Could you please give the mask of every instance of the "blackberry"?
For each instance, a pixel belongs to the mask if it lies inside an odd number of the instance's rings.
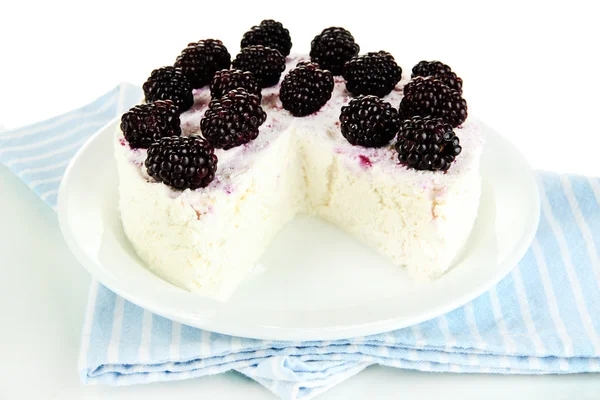
[[[299,117],[311,114],[319,110],[331,97],[334,86],[333,76],[329,71],[320,69],[318,65],[314,63],[300,63],[297,67],[291,70],[285,77],[281,85],[280,92],[280,99],[284,109],[288,110],[295,116]]]
[[[462,87],[463,83],[462,79],[453,72],[449,66],[439,61],[421,61],[413,67],[411,77],[413,78],[417,76],[432,76],[444,82],[449,87],[462,94]]]
[[[208,186],[214,178],[218,160],[213,148],[207,140],[198,136],[182,137],[165,137],[154,143],[149,147],[145,164],[148,174],[155,179],[168,185],[177,190],[192,189]]]
[[[257,79],[262,88],[272,86],[278,83],[282,72],[285,70],[285,59],[278,50],[260,45],[254,45],[242,49],[232,64],[234,68],[245,71],[251,72]]]
[[[284,28],[281,23],[273,20],[263,20],[258,26],[254,26],[244,34],[241,43],[241,48],[242,48],[254,45],[262,45],[277,50],[285,57],[289,55],[292,45],[291,38],[288,29]]]
[[[348,91],[355,95],[368,94],[382,97],[390,93],[392,90],[401,79],[402,70],[395,61],[393,56],[390,53],[383,51],[372,52],[359,56],[353,58],[344,65],[343,77],[346,81],[346,87]]]
[[[129,143],[132,148],[148,148],[153,142],[157,141],[163,137],[172,136],[181,136],[180,120],[178,107],[170,100],[159,100],[152,103],[142,104],[132,108],[122,116],[120,126],[125,138]]]
[[[249,93],[244,89],[238,88],[227,93],[219,99],[213,99],[210,103],[208,108],[200,124],[203,136],[210,141],[212,145],[218,148],[229,149],[249,142],[257,138],[259,131],[259,127],[266,121],[266,114],[263,110],[260,104],[260,100],[257,95]]]
[[[239,88],[243,88],[249,93],[255,94],[261,98],[261,89],[255,77],[249,71],[233,70],[224,69],[216,72],[210,85],[211,94],[213,98],[220,98],[231,90]]]
[[[438,170],[445,171],[449,169],[451,164],[460,153],[462,149],[458,138],[453,131],[452,126],[440,118],[415,116],[402,122],[395,147],[398,152],[398,158],[400,162],[406,164],[409,168],[434,171]]]
[[[220,40],[209,39],[191,43],[183,50],[176,60],[174,66],[181,68],[183,73],[188,79],[193,89],[206,86],[212,79],[216,71],[229,68],[231,63],[231,57],[227,49]]]
[[[343,28],[339,27],[331,27],[325,29],[312,40],[310,53],[311,61],[316,62],[322,68],[330,71],[335,76],[342,75],[344,64],[358,54],[360,49],[359,45],[355,43],[354,38],[350,32]]]
[[[399,110],[402,119],[407,119],[413,116],[429,116],[441,118],[455,127],[463,123],[467,117],[467,104],[460,94],[446,85],[441,81],[432,77],[416,77],[404,87],[404,96],[400,103]]]
[[[178,107],[181,113],[191,108],[194,102],[193,98],[192,89],[188,80],[183,74],[181,69],[170,66],[166,66],[153,70],[150,76],[143,85],[143,89],[145,96],[146,102],[152,102],[158,100],[172,100],[174,104]]]
[[[371,95],[361,95],[349,101],[351,102],[346,106],[342,107],[340,117],[342,135],[352,144],[367,147],[382,147],[389,143],[399,130],[400,120],[397,111],[392,107],[390,103],[384,101],[378,97]]]

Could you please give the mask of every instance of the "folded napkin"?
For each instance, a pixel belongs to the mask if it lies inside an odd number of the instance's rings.
[[[592,372],[600,369],[600,179],[539,172],[537,176],[540,189],[542,213],[539,229],[532,246],[513,272],[487,293],[447,315],[407,328],[387,333],[346,340],[298,342],[264,341],[221,335],[179,324],[148,312],[123,299],[98,283],[92,284],[83,332],[80,365],[82,382],[118,385],[183,379],[235,370],[254,379],[284,399],[309,399],[374,363],[394,367],[433,371],[530,374]],[[132,105],[140,98],[140,89],[124,83],[86,107],[32,126],[0,134],[0,161],[18,176],[48,204],[54,208],[59,183],[68,161],[91,134]]]

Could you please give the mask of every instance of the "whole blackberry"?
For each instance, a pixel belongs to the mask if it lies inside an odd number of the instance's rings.
[[[209,39],[191,43],[183,50],[176,60],[174,66],[181,68],[183,73],[188,79],[193,89],[202,87],[208,84],[213,77],[216,71],[229,68],[231,63],[231,57],[227,49],[220,40]]]
[[[441,118],[455,127],[463,123],[467,117],[467,104],[460,94],[446,85],[441,81],[432,77],[416,77],[404,87],[404,95],[399,107],[399,112],[402,119],[407,119],[413,116],[429,116]]]
[[[277,50],[285,57],[289,55],[292,45],[291,38],[288,30],[279,22],[270,19],[268,20],[263,20],[258,26],[254,26],[243,35],[240,48],[242,48],[254,45],[262,45]]]
[[[390,93],[392,90],[401,79],[402,70],[395,61],[393,56],[390,53],[383,51],[377,52],[370,52],[364,55],[358,56],[353,58],[344,65],[343,77],[346,81],[346,87],[348,91],[355,95],[368,94],[382,97]]]
[[[249,71],[255,76],[262,88],[272,86],[278,83],[282,72],[285,70],[285,59],[278,50],[260,45],[255,45],[242,48],[240,52],[236,57],[232,64],[234,68],[245,71]]]
[[[333,76],[329,71],[320,69],[318,65],[314,63],[300,63],[297,67],[291,70],[285,77],[281,85],[280,92],[280,99],[284,109],[288,110],[295,116],[299,117],[311,114],[319,110],[331,97],[334,86]]]
[[[239,88],[243,88],[249,93],[255,94],[261,98],[261,89],[256,79],[251,72],[246,71],[225,69],[216,72],[210,85],[211,95],[214,98],[220,98],[231,90]]]
[[[158,100],[154,102],[138,105],[132,108],[122,116],[120,126],[125,138],[129,143],[132,148],[148,148],[153,142],[157,141],[163,137],[172,136],[181,136],[180,120],[178,107],[170,100]]]
[[[203,136],[210,141],[212,145],[218,148],[229,149],[249,142],[257,138],[259,131],[259,127],[266,121],[266,114],[263,110],[260,104],[260,100],[257,95],[249,93],[244,89],[238,88],[227,93],[219,99],[213,99],[210,103],[208,108],[200,124]]]
[[[188,80],[183,74],[181,69],[170,66],[166,66],[153,70],[150,76],[143,85],[143,89],[145,96],[146,102],[152,102],[158,100],[172,100],[174,104],[178,107],[181,113],[191,108],[194,102],[193,98],[192,89]]]
[[[194,189],[208,186],[215,176],[218,160],[213,148],[207,140],[198,136],[182,137],[165,137],[154,143],[149,147],[145,164],[148,174],[155,179],[168,185],[177,190]]]
[[[343,28],[339,27],[331,27],[325,29],[312,40],[310,53],[311,61],[315,62],[323,69],[329,70],[335,76],[342,75],[344,64],[358,54],[360,49],[359,45],[355,43],[354,38],[350,32]]]
[[[411,77],[413,78],[417,76],[432,76],[444,82],[449,87],[462,94],[462,87],[463,83],[462,79],[453,72],[449,66],[439,61],[421,61],[413,67]]]
[[[455,134],[450,124],[439,118],[415,116],[402,122],[395,147],[398,152],[398,158],[401,163],[407,164],[408,167],[419,170],[427,170],[434,171],[438,170],[445,171],[449,169],[451,164],[460,153],[462,149],[459,143],[459,139]]]
[[[346,106],[342,107],[340,117],[342,135],[352,144],[367,147],[382,147],[389,143],[399,130],[400,120],[397,111],[392,107],[390,103],[384,101],[378,97],[371,95],[365,96],[361,95],[349,101],[351,102]]]

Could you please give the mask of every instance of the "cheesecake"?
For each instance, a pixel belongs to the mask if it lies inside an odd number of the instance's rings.
[[[481,126],[470,118],[453,128],[456,143],[460,143],[460,152],[444,170],[418,169],[399,158],[399,135],[384,145],[373,147],[353,144],[342,132],[341,112],[357,95],[350,92],[345,77],[335,75],[329,99],[315,112],[299,117],[283,106],[280,96],[282,81],[260,91],[260,106],[266,115],[256,137],[240,145],[213,149],[218,163],[211,181],[202,187],[180,189],[154,178],[147,167],[148,149],[131,145],[122,128],[115,132],[114,149],[119,179],[119,208],[125,234],[146,266],[161,278],[181,288],[218,301],[226,301],[249,274],[279,231],[298,214],[313,215],[331,222],[418,279],[437,279],[449,269],[467,240],[477,215],[481,191],[480,160],[483,144]],[[193,98],[188,109],[179,115],[181,137],[205,136],[201,126],[211,102],[211,90],[206,86],[191,90]],[[403,76],[381,100],[397,107],[401,104],[409,77]],[[292,54],[286,57],[282,78],[312,57]],[[354,87],[361,89],[359,81]]]

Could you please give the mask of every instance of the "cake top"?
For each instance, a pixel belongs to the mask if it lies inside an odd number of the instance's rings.
[[[120,143],[129,151],[128,157],[147,179],[162,182],[176,191],[189,189],[200,192],[229,185],[252,166],[263,150],[287,131],[304,132],[322,140],[320,145],[360,168],[387,175],[391,179],[423,185],[440,185],[469,170],[472,159],[479,156],[482,141],[475,123],[467,121],[467,103],[462,97],[463,81],[446,65],[438,61],[423,61],[414,66],[410,81],[390,53],[382,51],[358,55],[360,48],[350,32],[340,27],[327,28],[312,40],[310,56],[289,54],[292,44],[288,30],[279,22],[266,20],[243,35],[241,50],[233,60],[221,40],[208,39],[188,44],[173,65],[154,70],[144,86],[146,104],[135,107],[123,116],[121,127],[124,136]],[[173,140],[172,136],[199,137],[203,140],[184,141]],[[163,155],[167,158],[148,157],[148,153]]]

